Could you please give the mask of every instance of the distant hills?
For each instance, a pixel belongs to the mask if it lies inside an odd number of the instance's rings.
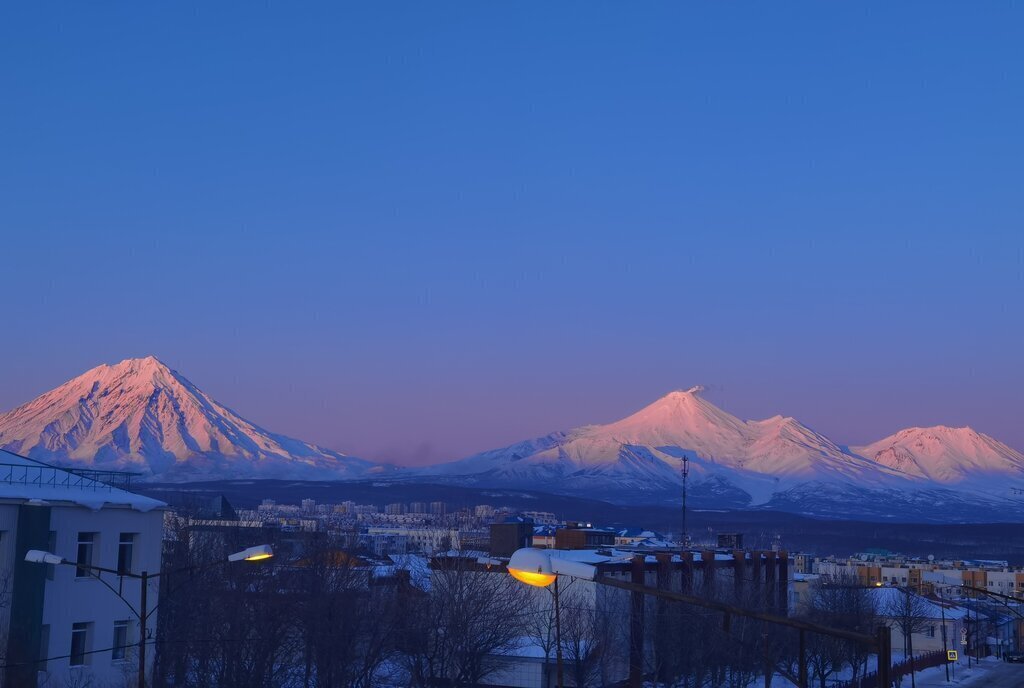
[[[222,405],[152,356],[96,367],[0,417],[0,448],[56,464],[132,470],[163,481],[254,478],[313,480],[371,479],[432,482],[479,487],[538,489],[623,503],[671,503],[678,500],[683,456],[689,458],[689,495],[698,508],[759,508],[830,517],[915,518],[922,520],[1003,520],[1024,514],[1024,498],[1014,494],[1013,487],[1024,488],[1024,454],[970,428],[910,428],[863,447],[844,447],[793,419],[781,416],[755,421],[740,420],[706,400],[700,387],[670,393],[622,420],[551,434],[456,461],[420,469],[400,469],[354,457],[262,429]]]

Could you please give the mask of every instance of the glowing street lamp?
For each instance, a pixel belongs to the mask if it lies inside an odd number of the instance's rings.
[[[264,544],[248,548],[239,552],[234,553],[228,556],[227,560],[230,562],[243,561],[247,561],[251,562],[260,561],[271,558],[273,555],[272,546]]]
[[[147,596],[149,579],[159,577],[163,572],[152,574],[145,571],[138,574],[82,563],[69,561],[58,555],[42,550],[29,550],[25,556],[25,562],[52,565],[67,565],[96,572],[97,579],[100,573],[108,573],[140,580],[141,601],[138,611],[128,605],[139,619],[140,625],[138,683],[139,688],[146,688],[145,677],[146,651],[146,636],[149,614]],[[263,544],[228,555],[226,562],[246,561],[251,562],[261,561],[273,557],[273,551],[270,545]],[[222,563],[226,560],[219,560],[195,567],[186,567],[173,572],[205,568]],[[119,593],[108,585],[108,587],[121,597]]]
[[[563,662],[560,632],[560,611],[558,577],[562,575],[594,581],[596,574],[596,567],[585,563],[572,561],[553,555],[550,551],[531,548],[522,548],[513,553],[507,566],[509,573],[518,580],[528,585],[536,587],[547,587],[553,583],[553,599],[555,614],[557,688],[563,688]]]
[[[557,581],[557,576],[562,575],[589,580],[594,580],[597,569],[592,565],[562,558],[548,550],[543,550],[532,548],[523,548],[514,552],[507,566],[509,573],[522,582],[532,586],[545,587]]]

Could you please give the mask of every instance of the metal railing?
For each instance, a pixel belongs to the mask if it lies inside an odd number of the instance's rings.
[[[0,463],[0,484],[63,488],[73,490],[110,491],[117,489],[130,489],[132,477],[141,474],[127,472],[86,469],[62,469],[55,466]]]

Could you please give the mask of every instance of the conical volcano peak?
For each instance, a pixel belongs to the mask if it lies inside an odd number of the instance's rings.
[[[295,477],[334,478],[361,474],[374,467],[368,462],[262,429],[221,404],[152,355],[100,365],[0,417],[0,448],[48,462],[131,470],[172,479],[188,479],[192,477]]]
[[[685,400],[700,396],[707,388],[702,385],[696,385],[686,389],[678,389],[670,391],[655,402],[654,403],[669,401],[678,401]]]
[[[125,359],[111,367],[118,368],[126,368],[138,370],[157,368],[170,369],[154,355],[149,355],[144,357]]]
[[[87,371],[67,384],[76,383],[99,389],[112,387],[120,389],[146,393],[156,387],[166,388],[180,386],[184,380],[155,356],[150,355],[142,358],[129,358],[114,364],[103,364]]]

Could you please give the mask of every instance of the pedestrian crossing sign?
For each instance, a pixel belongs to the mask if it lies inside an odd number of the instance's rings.
[[[947,660],[951,662],[958,660],[958,651],[954,650],[947,650]]]

